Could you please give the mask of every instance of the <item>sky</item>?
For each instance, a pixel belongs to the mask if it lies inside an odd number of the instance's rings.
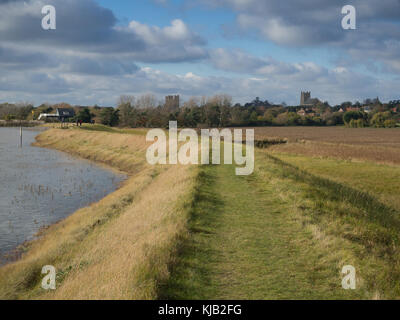
[[[245,103],[257,97],[271,102],[298,105],[301,90],[311,91],[313,96],[334,105],[346,101],[354,101],[378,97],[383,101],[400,99],[400,0],[185,0],[0,0],[0,102],[30,102],[35,104],[64,102],[79,105],[115,106],[119,96],[153,93],[161,102],[165,95],[180,94],[183,100],[193,97],[208,96],[221,93],[231,95],[234,102]],[[350,4],[356,8],[356,30],[342,29],[342,7]],[[56,10],[56,30],[42,29],[42,7],[51,4]]]

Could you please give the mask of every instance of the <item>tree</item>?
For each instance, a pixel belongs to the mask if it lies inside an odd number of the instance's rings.
[[[154,94],[144,94],[137,99],[137,106],[139,109],[154,108],[157,106],[157,100]]]
[[[103,108],[103,109],[100,114],[100,120],[103,125],[114,126],[118,125],[119,121],[119,110],[115,110],[115,109],[111,107],[109,108]]]
[[[128,96],[124,95],[119,98],[117,109],[119,110],[119,122],[121,126],[126,127],[135,127],[137,118],[137,113],[135,109],[135,97],[133,96]]]
[[[44,103],[34,109],[32,118],[34,119],[32,120],[37,120],[37,119],[41,113],[50,113],[54,110],[52,106],[48,103]]]
[[[351,120],[354,120],[365,119],[365,115],[366,116],[363,112],[357,111],[347,111],[343,116],[343,120],[346,125],[349,125]]]
[[[250,122],[252,125],[256,124],[258,120],[258,116],[257,112],[253,111],[250,115]]]
[[[93,115],[88,108],[84,108],[83,110],[80,110],[76,117],[76,121],[77,120],[81,121],[85,123],[90,123],[92,119]]]
[[[230,107],[226,106],[228,105],[224,105],[220,107],[220,125],[221,127],[225,127],[229,125],[230,121],[230,116],[231,118],[230,111]]]
[[[387,119],[389,120],[385,120],[384,123],[384,127],[387,128],[392,128],[396,127],[396,121],[393,119]]]
[[[9,119],[25,120],[29,117],[33,117],[32,116],[33,105],[29,103],[25,103],[21,102],[23,103],[11,104],[8,103],[0,104],[0,117],[1,119],[5,119],[6,117]]]
[[[183,107],[186,108],[191,108],[198,107],[199,105],[199,99],[195,97],[191,97],[188,101],[184,102]]]
[[[374,114],[370,122],[372,126],[379,128],[381,128],[385,126],[385,121],[390,119],[390,112],[379,112],[375,114]]]
[[[207,104],[205,107],[205,121],[208,127],[218,127],[220,124],[220,118],[221,114],[220,113],[220,109],[218,105],[211,105]]]
[[[230,113],[231,115],[231,124],[235,126],[235,125],[237,126],[244,125],[245,119],[244,119],[248,113],[247,111],[242,111],[242,107],[240,105],[238,106],[234,106]],[[246,114],[243,113],[246,112]]]
[[[341,104],[341,106],[344,110],[345,109],[352,106],[352,102],[348,101],[344,102]]]

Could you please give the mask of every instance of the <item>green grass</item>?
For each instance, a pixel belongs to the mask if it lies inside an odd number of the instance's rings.
[[[183,242],[169,281],[161,286],[160,297],[170,299],[390,299],[400,298],[400,257],[398,252],[400,224],[399,213],[379,197],[366,191],[369,187],[360,188],[310,172],[262,151],[256,151],[256,168],[254,174],[248,177],[235,176],[233,166],[203,166],[198,178],[195,198],[189,223],[189,236],[187,241]],[[354,265],[357,273],[357,289],[348,291],[341,288],[341,270],[344,265]],[[338,164],[332,172],[337,171],[335,177],[348,174],[346,166],[342,173]],[[360,165],[354,175],[362,175],[365,168],[372,164]],[[321,161],[321,166],[331,164]]]
[[[169,282],[163,285],[160,294],[161,298],[177,299],[338,299],[371,297],[372,293],[364,287],[354,291],[347,291],[341,288],[340,268],[346,264],[358,265],[353,257],[351,244],[338,241],[326,246],[320,244],[310,228],[305,227],[305,222],[291,197],[285,197],[291,192],[298,192],[291,181],[278,178],[273,170],[280,168],[272,161],[265,159],[264,163],[269,165],[253,176],[241,177],[234,175],[234,166],[203,166],[198,181],[197,193],[190,222],[190,237],[180,249],[180,257],[174,269]],[[269,176],[270,180],[264,180],[264,174]]]
[[[316,175],[327,178],[332,180],[350,185],[355,188],[369,193],[380,199],[384,203],[393,207],[400,211],[400,199],[399,195],[400,185],[400,167],[391,165],[378,164],[371,162],[358,161],[358,162],[333,159],[325,159],[317,157],[309,157],[297,155],[281,154],[274,155],[284,161]]]
[[[92,124],[85,124],[81,127],[78,127],[78,129],[82,130],[95,131],[105,132],[114,133],[125,134],[142,135],[140,136],[146,135],[147,131],[147,129],[140,128],[136,129],[121,128],[112,127],[104,125],[98,124],[90,125]],[[76,128],[77,128],[77,127],[73,127]]]
[[[111,128],[113,127],[97,124],[93,124],[95,125],[83,125],[82,127],[78,127],[78,129],[86,130],[91,131],[98,131],[105,132],[116,133],[118,132],[117,129]]]
[[[277,175],[288,180],[293,188],[298,188],[300,198],[304,199],[299,207],[310,224],[315,225],[328,237],[334,237],[338,243],[342,240],[349,245],[359,269],[362,273],[364,287],[374,298],[398,298],[400,294],[400,257],[398,253],[400,225],[399,212],[384,203],[377,197],[346,184],[335,181],[316,175],[264,153],[263,156],[269,158],[277,165],[275,170]]]
[[[362,191],[345,184],[313,174],[292,164],[285,162],[278,158],[268,154],[269,158],[284,169],[281,174],[283,178],[288,178],[295,181],[304,182],[313,187],[316,198],[320,198],[322,200],[345,201],[357,208],[363,210],[363,214],[358,217],[359,219],[363,219],[389,229],[393,229],[394,232],[393,237],[397,240],[396,232],[400,230],[400,221],[398,218],[398,214],[392,207],[388,206],[372,195],[367,192]]]

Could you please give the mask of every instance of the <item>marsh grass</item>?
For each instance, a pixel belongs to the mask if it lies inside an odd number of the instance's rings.
[[[187,213],[192,203],[193,185],[196,173],[195,168],[176,166],[150,167],[144,159],[146,143],[141,135],[132,135],[83,130],[64,130],[54,129],[43,132],[37,139],[37,144],[61,150],[106,164],[129,174],[130,178],[116,191],[100,201],[78,211],[65,219],[43,231],[40,238],[28,244],[28,248],[20,260],[0,268],[0,299],[156,299],[158,290],[158,284],[169,277],[168,267],[174,260],[176,247],[186,231]],[[57,272],[57,291],[44,291],[40,285],[42,277],[41,270],[44,265],[55,265]]]

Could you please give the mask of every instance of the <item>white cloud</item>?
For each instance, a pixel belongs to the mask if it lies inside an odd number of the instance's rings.
[[[114,105],[119,95],[152,92],[160,98],[171,93],[180,93],[184,99],[193,95],[198,96],[225,93],[232,95],[235,101],[246,102],[257,96],[276,102],[285,101],[289,104],[297,104],[300,90],[309,89],[313,91],[313,95],[333,103],[379,95],[384,100],[394,99],[400,84],[400,79],[379,79],[354,72],[352,66],[343,61],[332,69],[320,66],[313,62],[289,63],[270,56],[264,57],[255,56],[241,49],[207,49],[206,40],[199,36],[182,19],[176,19],[164,26],[152,26],[134,20],[125,26],[116,26],[116,18],[111,11],[100,6],[94,0],[45,0],[46,4],[55,4],[57,8],[57,30],[53,33],[43,31],[40,26],[42,0],[4,2],[0,0],[0,100],[6,101],[27,100],[35,103],[64,101],[79,104],[91,104]],[[396,20],[397,3],[392,0],[383,1],[380,8],[368,0],[360,4],[360,11],[364,17],[371,17],[371,23],[363,23],[361,32],[343,35],[337,28],[337,7],[341,4],[330,1],[302,0],[295,1],[221,0],[237,11],[239,24],[243,29],[258,30],[264,39],[280,44],[293,46],[330,45],[361,61],[373,58],[383,62],[387,72],[400,72],[399,32],[393,29],[393,21],[375,22],[376,17]],[[235,77],[199,75],[191,70],[191,64],[186,64],[186,69],[179,74],[163,72],[161,68],[138,67],[148,63],[165,63],[193,62],[208,64],[219,70],[238,73]],[[395,9],[392,13],[386,3],[392,3]],[[197,65],[195,70],[203,69]]]
[[[16,48],[20,46],[25,52],[29,50],[44,53],[51,51],[53,55],[58,54],[64,54],[66,50],[80,57],[87,55],[112,55],[122,59],[122,57],[141,62],[170,62],[193,61],[205,58],[207,53],[204,48],[206,41],[190,30],[188,26],[180,19],[172,20],[171,25],[162,28],[155,26],[149,26],[133,20],[127,27],[116,27],[117,20],[111,10],[99,6],[94,0],[45,0],[32,0],[30,1],[23,1],[0,3],[0,40],[3,47],[12,46]],[[45,3],[54,5],[57,10],[57,29],[53,31],[44,31],[41,27],[41,8]]]
[[[201,0],[213,6],[218,5],[230,7],[237,15],[237,23],[241,30],[251,32],[256,31],[261,38],[279,45],[295,48],[302,47],[315,47],[330,48],[332,52],[340,55],[342,59],[347,59],[348,63],[369,65],[373,63],[378,70],[385,72],[400,73],[398,61],[400,61],[400,0],[386,0],[382,1],[370,0],[355,0],[351,3],[357,10],[357,29],[349,31],[341,29],[341,21],[343,17],[341,10],[343,6],[349,4],[347,0],[289,0],[285,1],[279,0],[222,0],[217,2],[210,0]]]

